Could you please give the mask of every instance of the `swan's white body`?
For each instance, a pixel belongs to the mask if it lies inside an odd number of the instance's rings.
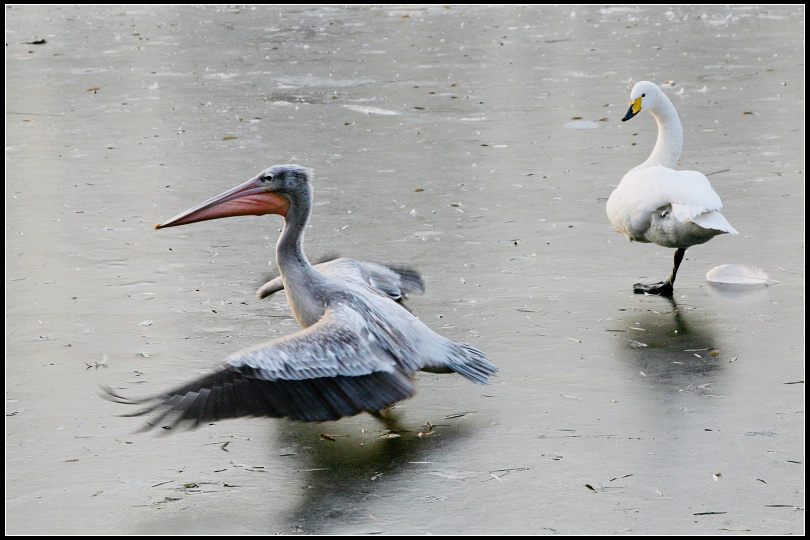
[[[671,248],[684,248],[703,243],[720,234],[737,232],[719,212],[722,207],[722,202],[705,175],[695,171],[679,171],[660,165],[654,165],[641,169],[637,168],[627,173],[609,199],[607,205],[608,216],[614,227],[631,241],[652,243]]]
[[[647,160],[627,173],[609,198],[606,209],[609,218],[614,227],[631,241],[651,243],[680,250],[670,280],[661,284],[670,286],[662,291],[637,286],[636,292],[646,292],[656,294],[671,294],[671,286],[680,261],[686,248],[706,242],[715,236],[726,233],[738,234],[721,213],[722,203],[706,176],[699,172],[674,170],[682,150],[683,134],[679,117],[672,103],[658,86],[651,82],[643,81],[636,84],[631,93],[631,108],[622,120],[628,120],[644,108],[652,113],[658,125],[658,136],[655,147]]]

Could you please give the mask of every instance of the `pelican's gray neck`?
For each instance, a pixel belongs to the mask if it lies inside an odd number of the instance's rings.
[[[323,285],[323,276],[313,268],[305,255],[302,247],[304,231],[310,215],[311,203],[311,193],[309,189],[304,192],[291,196],[291,205],[285,217],[285,224],[276,246],[276,256],[278,267],[282,277],[287,298],[294,315],[302,327],[307,327],[319,321],[325,311],[325,297],[321,293]]]
[[[310,215],[309,207],[303,208],[293,203],[285,217],[285,223],[283,229],[276,246],[277,261],[283,276],[285,268],[291,269],[298,267],[304,267],[311,266],[303,251],[303,241],[304,231]]]
[[[675,168],[681,153],[683,141],[682,127],[677,112],[669,99],[662,92],[656,108],[650,110],[658,125],[658,134],[656,144],[649,158],[635,169],[644,168],[659,165],[669,168]]]

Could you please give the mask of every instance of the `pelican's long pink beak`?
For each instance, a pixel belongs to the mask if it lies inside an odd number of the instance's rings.
[[[290,201],[285,197],[272,191],[257,177],[206,201],[172,218],[164,223],[156,225],[155,229],[170,227],[208,220],[234,216],[251,215],[277,214],[285,216],[290,207]]]

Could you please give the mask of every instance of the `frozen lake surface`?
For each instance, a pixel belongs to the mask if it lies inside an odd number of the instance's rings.
[[[320,533],[325,534],[804,534],[805,185],[804,6],[485,7],[453,6],[353,7],[28,6],[6,6],[6,534]],[[304,246],[312,259],[332,253],[363,260],[410,263],[424,274],[428,292],[408,305],[438,333],[483,349],[502,370],[492,386],[478,387],[457,376],[419,374],[418,396],[395,407],[404,430],[393,438],[369,415],[318,425],[263,419],[230,420],[165,436],[133,433],[144,420],[117,416],[131,410],[98,397],[100,384],[134,397],[155,393],[201,374],[238,349],[297,330],[283,295],[257,301],[253,291],[271,274],[280,218],[237,218],[154,232],[154,225],[280,162],[315,168],[315,208]],[[688,250],[671,300],[632,294],[632,284],[667,277],[673,250],[628,242],[606,220],[605,201],[626,171],[647,159],[657,130],[649,113],[622,124],[633,82],[647,79],[664,85],[683,121],[685,138],[680,167],[707,173],[738,236],[725,235]],[[726,263],[757,266],[779,283],[768,287],[722,288],[706,283],[706,271]]]

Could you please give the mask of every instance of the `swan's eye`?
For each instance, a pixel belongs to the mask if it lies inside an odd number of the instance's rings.
[[[646,96],[646,94],[642,94],[641,98],[642,96],[642,98]]]

